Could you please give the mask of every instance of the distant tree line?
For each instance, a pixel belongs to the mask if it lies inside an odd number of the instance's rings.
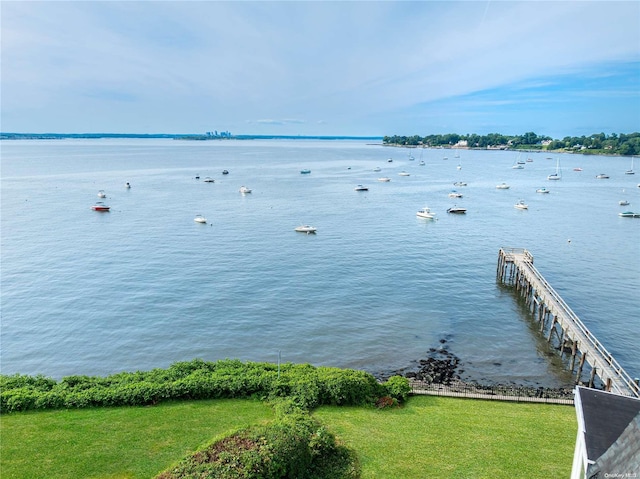
[[[551,150],[591,154],[640,155],[640,133],[620,134],[613,133],[609,135],[601,133],[577,137],[566,137],[562,139],[553,139],[547,136],[540,136],[533,132],[528,132],[522,135],[509,136],[496,133],[491,133],[486,135],[468,134],[464,135],[456,133],[421,136],[417,135],[411,136],[383,136],[383,144],[391,145],[437,147],[444,147],[493,148],[508,149]]]

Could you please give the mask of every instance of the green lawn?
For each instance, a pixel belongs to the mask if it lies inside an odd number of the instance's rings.
[[[17,413],[0,416],[0,475],[1,479],[58,478],[78,479],[101,478],[151,478],[187,454],[207,443],[216,436],[235,429],[273,419],[273,409],[260,401],[238,400],[209,400],[204,401],[176,402],[149,407],[96,408],[90,409],[46,411]]]
[[[386,410],[358,407],[323,407],[312,413],[360,457],[364,479],[468,478],[479,479],[569,477],[576,432],[575,410],[568,406],[498,402],[425,396],[411,397],[403,408]],[[16,413],[0,416],[0,475],[1,479],[55,478],[150,478],[214,438],[235,429],[273,419],[273,410],[263,402],[244,400],[210,400],[171,403],[150,407],[103,408]]]
[[[574,407],[566,406],[499,402],[427,396],[411,397],[402,409],[380,410],[351,407],[322,407],[313,414],[318,418],[348,446],[356,450],[362,465],[362,479],[467,478],[471,479],[492,478],[557,478],[570,476],[577,426]]]

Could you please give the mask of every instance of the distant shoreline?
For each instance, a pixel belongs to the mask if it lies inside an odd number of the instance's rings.
[[[269,139],[334,140],[378,140],[382,141],[383,136],[333,136],[329,135],[325,136],[321,135],[246,135],[222,136],[195,134],[136,134],[114,133],[9,133],[0,132],[0,140],[46,140],[69,139],[169,139],[191,141],[212,141],[216,140],[220,141],[239,140]]]

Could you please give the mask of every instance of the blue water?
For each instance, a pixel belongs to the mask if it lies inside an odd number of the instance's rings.
[[[594,156],[529,154],[534,160],[522,170],[511,169],[517,154],[503,151],[471,151],[415,150],[385,147],[365,141],[272,140],[199,142],[147,139],[112,139],[108,140],[2,141],[1,146],[2,321],[0,365],[3,373],[43,374],[56,377],[74,374],[103,374],[165,367],[178,360],[236,358],[244,360],[298,362],[364,369],[375,374],[410,367],[446,338],[449,349],[462,359],[465,379],[559,386],[570,381],[511,292],[495,282],[499,247],[529,248],[538,269],[632,377],[640,376],[640,219],[619,218],[618,211],[640,209],[640,175],[625,175],[630,159]],[[112,211],[101,214],[90,209],[102,188]],[[426,204],[439,215],[435,222],[416,218],[415,212]],[[546,181],[558,157],[564,176],[559,182]],[[296,234],[292,229],[303,223],[318,227],[317,235]],[[455,204],[468,208],[466,216],[447,215],[446,209]],[[525,212],[512,207],[522,197],[530,206]],[[455,188],[465,196],[455,200],[446,195]],[[197,213],[209,219],[205,225],[192,221]],[[254,190],[246,196],[237,192],[242,184]],[[512,186],[508,191],[494,188],[503,180]],[[370,187],[368,192],[353,191],[359,182]],[[548,195],[534,193],[542,185],[552,190]],[[611,174],[610,180],[594,179],[601,172]],[[467,187],[453,187],[458,179],[469,182]],[[376,181],[380,175],[392,178],[388,184]],[[631,206],[618,206],[620,199],[629,199]],[[195,178],[214,177],[213,185]],[[404,169],[412,176],[397,176]]]

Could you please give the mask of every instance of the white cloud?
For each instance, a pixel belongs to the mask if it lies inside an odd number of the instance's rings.
[[[193,131],[204,126],[235,130],[249,124],[265,128],[275,125],[312,133],[319,117],[341,129],[359,127],[373,133],[388,131],[387,114],[400,123],[403,111],[423,104],[514,84],[539,84],[547,76],[581,71],[604,62],[640,60],[640,40],[637,22],[640,11],[639,2],[507,2],[118,2],[2,2],[3,129],[77,131],[90,115],[102,131],[133,131],[150,123],[154,131]]]

